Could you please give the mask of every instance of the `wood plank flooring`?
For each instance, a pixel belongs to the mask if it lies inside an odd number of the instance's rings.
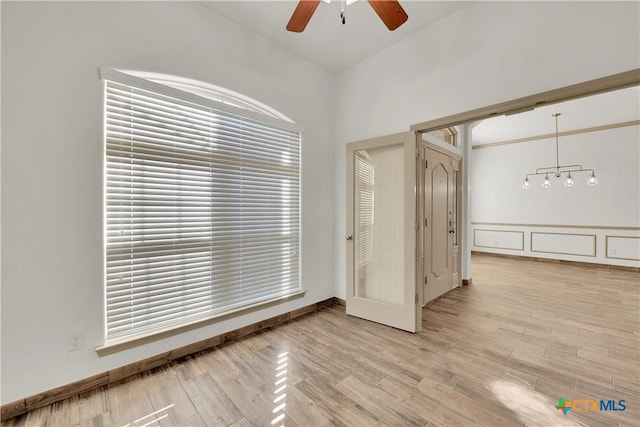
[[[640,329],[640,273],[476,255],[473,259],[473,286],[455,289],[423,311],[423,332],[412,334],[345,315],[343,307],[337,305],[182,360],[3,422],[2,426],[68,426],[113,425],[133,427],[154,426],[360,426],[379,425],[452,426],[640,426],[640,381],[639,377]],[[626,411],[562,412],[553,407],[561,396],[567,401],[582,399],[626,400]]]

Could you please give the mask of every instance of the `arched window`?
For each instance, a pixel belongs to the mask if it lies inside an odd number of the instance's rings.
[[[125,340],[219,316],[300,293],[300,132],[292,122],[274,110],[248,98],[211,86],[169,76],[101,70],[105,86],[105,250],[106,280],[106,343]]]

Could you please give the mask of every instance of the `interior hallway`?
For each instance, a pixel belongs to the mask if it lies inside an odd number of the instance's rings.
[[[48,425],[191,426],[205,425],[262,426],[382,425],[459,426],[638,425],[640,404],[638,351],[640,347],[640,274],[628,271],[473,255],[473,285],[453,290],[423,311],[423,332],[411,334],[345,315],[343,307],[337,305],[141,375],[3,422],[2,426]],[[566,416],[554,407],[560,397],[568,401],[579,399],[627,400],[625,412],[569,412]]]

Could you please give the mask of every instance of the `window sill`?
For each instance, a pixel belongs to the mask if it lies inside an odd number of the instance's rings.
[[[242,307],[226,312],[195,320],[187,323],[145,333],[109,341],[102,345],[95,347],[96,354],[101,357],[162,339],[188,331],[199,328],[237,316],[253,312],[275,305],[288,301],[300,298],[306,294],[306,290],[299,290],[294,293]]]

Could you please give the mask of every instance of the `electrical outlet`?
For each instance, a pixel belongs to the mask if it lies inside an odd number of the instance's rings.
[[[66,337],[66,348],[67,352],[77,351],[84,348],[84,332],[80,331],[82,332],[78,332],[70,334]]]

